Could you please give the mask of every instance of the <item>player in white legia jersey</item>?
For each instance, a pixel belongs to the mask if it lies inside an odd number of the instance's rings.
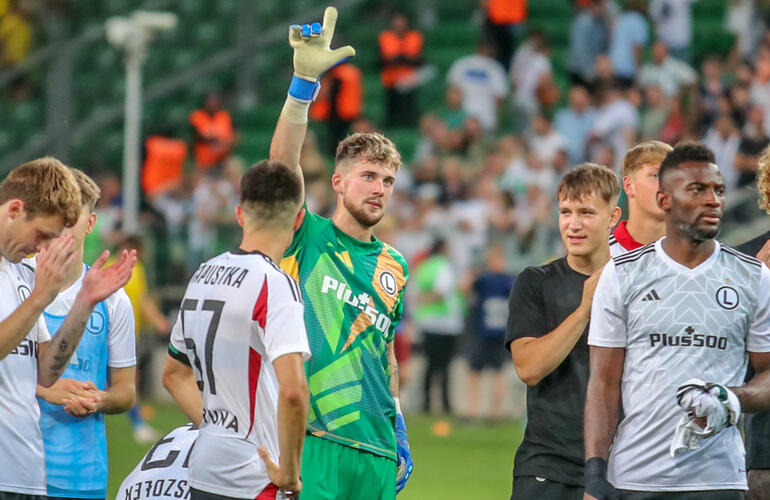
[[[189,472],[192,500],[232,498],[267,500],[282,495],[297,496],[301,488],[299,469],[308,405],[308,392],[303,363],[310,355],[304,323],[302,297],[297,283],[276,266],[304,217],[302,188],[298,177],[281,162],[263,161],[252,167],[243,177],[241,183],[241,204],[235,212],[244,232],[239,248],[224,253],[202,264],[192,277],[185,292],[178,319],[173,329],[163,380],[166,387],[189,418],[200,427],[200,433],[191,455]]]
[[[188,473],[190,454],[198,436],[198,428],[191,423],[174,429],[157,441],[142,459],[124,480],[118,490],[115,500],[185,500],[189,498],[189,482]]]
[[[716,242],[724,207],[724,183],[711,151],[703,145],[690,143],[677,146],[661,163],[658,203],[665,213],[667,237],[608,262],[599,281],[593,303],[588,343],[591,347],[591,369],[585,410],[586,498],[731,500],[742,498],[747,487],[743,442],[735,426],[700,442],[700,447],[671,457],[668,450],[683,411],[677,404],[677,388],[693,377],[731,387],[745,412],[755,412],[770,406],[770,281],[770,271],[763,263]],[[758,374],[749,384],[742,386],[749,359]],[[624,418],[617,424],[622,399]]]

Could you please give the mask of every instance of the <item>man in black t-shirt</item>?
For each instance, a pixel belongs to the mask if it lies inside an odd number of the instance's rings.
[[[512,500],[579,500],[583,498],[583,473],[584,457],[583,434],[583,410],[589,371],[589,353],[586,341],[593,293],[603,266],[609,259],[609,233],[621,215],[617,204],[620,188],[616,175],[604,166],[584,163],[567,172],[558,187],[559,229],[568,255],[543,266],[526,268],[516,279],[510,298],[508,325],[505,344],[510,351],[519,377],[527,384],[527,411],[528,421],[523,440],[515,456]]]
[[[750,500],[757,500],[770,498],[770,411],[745,415],[746,444],[746,455],[749,489],[746,497]],[[760,207],[770,213],[770,148],[764,151],[758,160],[757,179],[757,185],[760,196]],[[770,266],[770,231],[736,247],[739,251],[758,258]],[[747,381],[753,377],[753,372],[750,367]]]

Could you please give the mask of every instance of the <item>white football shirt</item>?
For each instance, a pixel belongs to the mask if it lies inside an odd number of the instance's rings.
[[[40,416],[39,407],[35,396],[38,376],[37,354],[39,344],[47,342],[51,339],[42,314],[35,325],[22,342],[0,361],[0,491],[36,495],[47,495],[43,441],[38,423]],[[35,282],[27,278],[32,275],[25,271],[21,264],[14,264],[0,257],[0,321],[6,319],[29,295]]]
[[[118,490],[115,500],[184,500],[189,499],[189,489],[188,470],[190,453],[198,436],[198,430],[191,423],[172,430],[157,442],[124,480]]]
[[[593,346],[625,348],[621,392],[624,417],[617,428],[608,463],[608,479],[616,488],[643,491],[679,491],[747,488],[743,441],[736,427],[727,428],[714,437],[703,440],[699,449],[691,450],[672,458],[668,453],[676,425],[683,412],[676,402],[676,388],[692,376],[730,386],[742,386],[747,367],[748,352],[769,352],[770,346],[770,270],[758,260],[716,243],[714,253],[696,268],[690,269],[668,257],[659,241],[614,258],[604,268],[594,296],[588,343]]]
[[[190,468],[191,486],[206,492],[238,498],[255,498],[266,488],[272,487],[263,462],[256,449],[264,445],[277,463],[280,453],[277,422],[278,383],[272,363],[280,356],[291,353],[301,353],[306,360],[310,354],[304,323],[304,312],[300,290],[296,282],[281,270],[266,255],[235,250],[220,255],[202,264],[192,277],[187,287],[178,318],[171,335],[170,355],[183,362],[185,356],[193,368],[203,395],[204,414],[197,443],[191,455]]]

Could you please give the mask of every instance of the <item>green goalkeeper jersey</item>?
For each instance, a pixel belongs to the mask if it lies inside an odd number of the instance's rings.
[[[397,460],[394,430],[395,418],[395,405],[389,388],[390,374],[386,345],[393,340],[395,327],[402,316],[404,292],[408,274],[406,262],[394,248],[375,238],[370,242],[363,242],[347,235],[335,227],[331,220],[308,212],[303,224],[296,232],[292,243],[282,260],[281,267],[300,283],[305,307],[305,321],[312,357],[305,363],[310,393],[308,429],[315,436]]]

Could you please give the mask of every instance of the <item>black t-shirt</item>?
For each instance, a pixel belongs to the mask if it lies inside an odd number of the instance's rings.
[[[514,464],[514,476],[538,476],[566,484],[582,486],[584,461],[583,416],[587,384],[589,375],[589,350],[587,344],[588,326],[568,356],[558,367],[535,386],[527,388],[527,412],[528,420],[523,440],[516,454]],[[524,337],[542,337],[557,328],[580,305],[584,281],[589,277],[570,268],[564,257],[543,266],[526,268],[517,278],[510,297],[508,326],[504,345],[509,349],[511,341]]]
[[[770,446],[766,446],[770,439],[770,411],[766,411],[750,415],[746,422],[747,446],[747,469],[761,469],[770,468]],[[766,242],[770,239],[770,231],[757,237],[736,247],[736,249],[751,256],[755,256]],[[750,366],[747,381],[751,379],[754,373]]]

